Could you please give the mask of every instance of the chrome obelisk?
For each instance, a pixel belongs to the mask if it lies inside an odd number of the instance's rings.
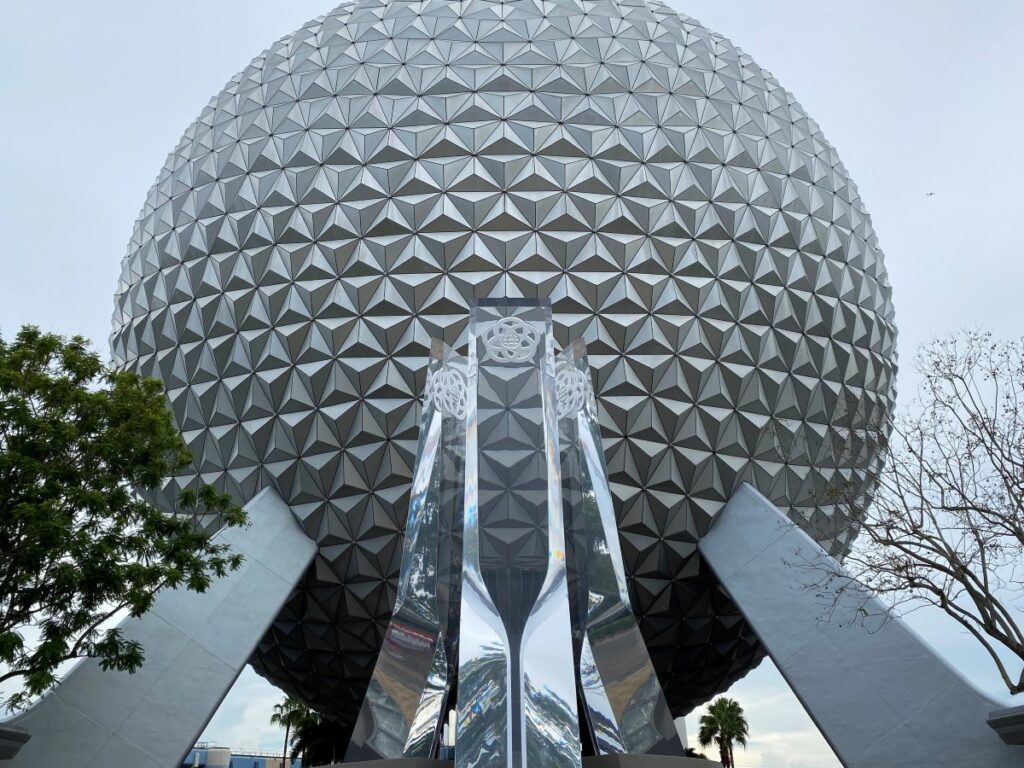
[[[531,302],[486,301],[472,308],[470,318],[462,609],[459,666],[459,699],[455,756],[456,768],[545,766],[579,768],[581,759],[568,597],[550,307]]]

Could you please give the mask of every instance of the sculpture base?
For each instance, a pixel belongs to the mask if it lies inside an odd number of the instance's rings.
[[[721,768],[721,762],[695,758],[660,755],[632,754],[610,754],[583,758],[583,768]]]
[[[583,758],[583,768],[721,768],[721,763],[694,758],[657,755],[640,755],[613,754]],[[327,768],[452,768],[454,761],[419,758],[399,758],[393,759],[339,763]]]

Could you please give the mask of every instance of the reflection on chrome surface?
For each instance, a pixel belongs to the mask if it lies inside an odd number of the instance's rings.
[[[478,482],[478,417],[477,398],[479,371],[477,344],[472,343],[472,331],[468,349],[465,480],[461,606],[459,633],[459,690],[456,725],[455,760],[457,768],[509,768],[511,764],[511,711],[509,698],[511,663],[507,633],[485,583],[481,568],[481,539]]]
[[[397,598],[390,623],[346,755],[346,761],[403,757],[432,757],[438,748],[444,706],[454,678],[450,654],[454,644],[451,598],[455,585],[452,563],[461,560],[458,537],[461,510],[461,465],[464,452],[464,424],[447,406],[454,398],[436,396],[437,382],[465,379],[466,363],[440,343],[433,344],[427,379],[435,383],[424,398],[417,455],[405,532]]]
[[[562,420],[562,463],[567,475],[567,513],[573,521],[576,613],[580,637],[580,681],[593,741],[599,754],[612,753],[683,755],[683,750],[668,707],[631,608],[597,417],[596,400],[589,388],[580,408]],[[577,371],[589,378],[586,350],[581,340],[565,347],[558,361],[559,368]]]

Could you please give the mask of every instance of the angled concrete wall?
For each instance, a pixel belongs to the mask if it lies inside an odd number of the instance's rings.
[[[979,692],[900,619],[883,619],[883,604],[849,580],[822,585],[824,569],[839,567],[814,541],[750,486],[744,486],[732,497],[698,545],[701,553],[745,616],[784,677],[846,768],[964,768],[970,766],[1024,766],[1024,748],[1006,745],[986,722],[990,712],[1004,705]],[[848,621],[863,607],[863,622]]]
[[[101,670],[95,660],[85,660],[74,668],[59,686],[24,713],[3,724],[26,730],[31,738],[5,767],[17,768],[68,767],[85,768],[177,768],[197,739],[316,553],[316,546],[297,525],[290,510],[272,490],[266,489],[246,505],[251,524],[245,528],[224,530],[218,537],[246,557],[240,569],[214,582],[206,593],[198,594],[179,589],[160,592],[151,611],[139,619],[126,619],[120,626],[126,636],[142,642],[147,660],[135,674]]]

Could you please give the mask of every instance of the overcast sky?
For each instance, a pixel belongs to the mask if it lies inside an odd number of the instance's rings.
[[[963,327],[985,327],[1004,335],[1024,335],[1020,296],[1024,275],[1019,225],[1024,159],[1018,137],[1024,123],[1019,52],[1024,35],[1024,4],[1017,0],[861,0],[841,3],[818,0],[690,0],[669,4],[730,38],[780,79],[824,129],[859,186],[884,250],[895,296],[901,360],[900,400],[913,395],[912,352],[924,340]],[[9,337],[23,322],[90,337],[105,354],[113,292],[132,224],[167,153],[211,96],[264,47],[332,7],[318,0],[215,0],[55,2],[8,0],[4,5],[4,42],[0,53],[0,215],[0,333]],[[730,691],[747,709],[752,735],[750,747],[737,755],[740,768],[838,768],[839,764],[771,665],[766,663]],[[281,735],[265,723],[279,693],[247,670],[205,734],[224,745],[280,748]],[[1000,692],[998,681],[970,640],[938,618],[916,614],[909,619],[969,677],[994,694]]]

